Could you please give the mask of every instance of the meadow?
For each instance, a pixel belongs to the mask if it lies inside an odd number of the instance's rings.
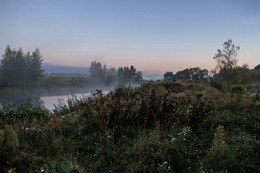
[[[227,89],[213,87],[208,83],[203,83],[184,81],[173,81],[169,82],[147,82],[138,88],[119,87],[105,96],[99,90],[90,97],[78,99],[69,99],[67,104],[58,104],[53,112],[46,109],[25,104],[15,108],[0,111],[0,172],[105,172],[157,172],[161,173],[172,172],[260,172],[259,162],[260,158],[260,92],[253,92],[255,88],[247,88],[240,85],[234,85]]]

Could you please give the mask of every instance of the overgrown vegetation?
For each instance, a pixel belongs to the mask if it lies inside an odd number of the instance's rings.
[[[260,171],[259,163],[260,157],[259,149],[260,145],[260,94],[250,95],[244,87],[239,85],[234,86],[228,91],[221,91],[206,84],[189,82],[163,82],[146,84],[139,88],[119,88],[105,96],[99,91],[88,98],[69,100],[67,104],[57,106],[53,114],[39,107],[34,108],[29,105],[23,105],[17,108],[0,112],[0,164],[0,168],[3,173],[14,168],[18,172],[67,172],[71,171],[88,172],[256,172]]]
[[[99,90],[90,97],[68,99],[67,103],[59,103],[52,112],[40,107],[33,107],[30,103],[21,105],[16,108],[9,108],[3,105],[0,111],[0,172],[120,172],[260,172],[259,162],[260,158],[260,94],[258,85],[251,85],[253,80],[257,81],[259,77],[259,65],[250,71],[247,65],[237,66],[236,52],[240,49],[233,44],[231,39],[223,44],[223,49],[217,51],[214,57],[217,63],[216,68],[217,72],[210,78],[207,70],[198,68],[188,68],[175,74],[168,72],[163,76],[167,82],[157,82],[146,83],[137,88],[124,87],[122,86],[105,95]],[[136,71],[135,66],[108,69],[99,62],[95,61],[91,63],[89,78],[46,76],[36,79],[43,86],[62,86],[66,85],[79,86],[84,83],[100,83],[110,85],[114,83],[139,83],[143,80],[141,73]],[[21,50],[17,51],[9,49],[4,57],[11,57],[10,60],[30,60],[36,52],[39,62],[42,62],[37,50],[31,57],[30,52],[25,56]],[[14,80],[9,86],[22,86]],[[2,66],[1,72],[2,78],[5,73]]]

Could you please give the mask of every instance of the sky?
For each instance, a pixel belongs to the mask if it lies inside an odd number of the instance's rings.
[[[153,73],[177,72],[186,68],[196,67],[205,68],[209,70],[214,69],[216,63],[213,58],[217,49],[221,49],[224,42],[231,38],[236,46],[240,46],[237,59],[239,65],[248,64],[251,69],[260,63],[260,0],[0,0],[0,49],[1,59],[7,45],[14,49],[22,48],[24,52],[33,51],[39,48],[45,63],[74,66],[89,67],[91,62],[95,60],[100,62],[108,67],[114,67],[134,65],[137,70]]]

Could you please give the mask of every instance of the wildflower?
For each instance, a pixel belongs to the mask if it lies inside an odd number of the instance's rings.
[[[16,168],[11,168],[13,169],[8,170],[8,173],[13,173],[14,172]]]
[[[177,138],[173,137],[171,138],[171,142],[174,142],[176,139]]]

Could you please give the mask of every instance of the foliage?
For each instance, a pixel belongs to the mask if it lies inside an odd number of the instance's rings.
[[[2,87],[5,86],[9,87],[12,86],[18,87],[25,86],[31,86],[36,85],[43,73],[43,71],[41,68],[41,64],[43,60],[40,54],[39,49],[36,49],[31,55],[29,51],[28,53],[24,54],[22,49],[20,48],[18,51],[14,49],[12,51],[9,45],[7,47],[4,54],[3,53],[3,58],[1,61],[0,76]]]
[[[228,85],[221,80],[215,75],[215,77],[210,79],[210,86],[211,86],[221,91],[227,91],[228,89]]]
[[[6,124],[5,126],[6,136],[6,143],[7,147],[11,148],[12,149],[16,149],[19,145],[18,138],[16,133],[12,127],[12,126]]]
[[[92,81],[101,83],[105,84],[109,84],[109,85],[117,83],[141,83],[143,78],[142,79],[142,74],[141,72],[137,72],[134,66],[132,64],[129,69],[129,67],[119,67],[117,71],[115,68],[113,68],[107,69],[105,64],[102,68],[102,64],[99,62],[94,61],[94,62],[91,63],[90,72],[90,76],[92,80]]]
[[[227,40],[229,41],[224,42],[222,50],[218,49],[217,52],[213,58],[217,61],[216,70],[218,70],[218,74],[215,74],[214,77],[216,80],[221,81],[228,84],[244,84],[242,85],[248,84],[252,84],[253,80],[252,75],[251,77],[250,71],[248,65],[244,64],[243,66],[237,66],[237,61],[236,56],[238,55],[238,51],[240,48],[239,46],[235,46],[232,42],[232,40]]]
[[[255,67],[253,67],[255,68],[250,71],[250,72],[252,75],[255,81],[260,82],[260,64],[258,65]]]
[[[213,58],[216,60],[217,64],[216,68],[220,70],[218,71],[227,71],[232,69],[236,66],[237,62],[236,55],[237,57],[237,53],[240,48],[239,46],[236,46],[233,44],[231,39],[227,40],[229,41],[224,42],[222,50],[218,49],[217,52]]]
[[[174,74],[171,72],[166,72],[164,75],[164,80],[166,81],[170,81],[174,79]]]
[[[142,80],[142,76],[141,72],[136,72],[136,70],[134,66],[132,64],[129,69],[129,67],[119,67],[118,69],[117,78],[118,76],[118,81],[121,83],[140,83]]]
[[[11,108],[5,111],[0,111],[0,119],[6,123],[11,124],[17,121],[25,120],[25,119],[29,121],[33,121],[34,119],[38,120],[43,119],[48,119],[49,117],[49,111],[46,109],[39,107],[31,107],[33,106],[29,103],[24,103],[26,104],[21,104],[21,105],[15,108]]]
[[[190,80],[200,82],[207,82],[209,78],[208,70],[206,69],[201,69],[198,67],[194,67],[196,68],[191,68],[180,71],[178,71],[174,76],[172,72],[168,72],[164,74],[164,79],[165,81],[176,80]]]
[[[220,71],[218,76],[215,76],[215,78],[217,78],[229,84],[244,84],[242,85],[248,84],[252,84],[253,80],[249,69],[247,65],[243,65],[242,67],[238,66],[237,66],[232,69],[225,71],[224,70]]]
[[[246,88],[242,85],[232,85],[230,89],[232,93],[246,93],[247,92]]]
[[[102,64],[99,62],[93,61],[95,62],[91,62],[91,65],[89,69],[90,73],[90,78],[91,76],[92,80],[97,80],[97,81],[101,80],[105,80],[107,71],[107,69],[105,65],[102,68]]]
[[[79,168],[78,165],[74,165],[76,164],[72,162],[74,161],[69,160],[61,159],[57,160],[53,160],[47,163],[45,163],[37,167],[35,172],[37,173],[46,172],[52,172],[63,173],[67,173],[71,171],[69,170],[76,170],[74,169]]]
[[[0,147],[0,171],[7,171],[13,168],[18,172],[40,172],[42,168],[47,172],[67,172],[71,171],[90,172],[212,172],[259,172],[260,168],[258,163],[260,158],[259,147],[260,97],[255,96],[242,92],[236,95],[228,90],[223,92],[211,87],[205,83],[175,82],[146,83],[139,88],[120,87],[104,96],[99,90],[88,98],[69,100],[67,106],[59,104],[53,114],[48,113],[40,108],[19,108],[2,111],[0,118],[0,141],[4,147]],[[13,136],[11,141],[19,141],[12,147],[7,147],[7,135]],[[240,86],[233,86],[233,91],[237,92],[235,88],[244,88]],[[10,119],[11,115],[18,118]]]
[[[209,170],[212,169],[215,171],[218,171],[227,170],[228,166],[231,165],[232,165],[232,161],[234,160],[232,150],[230,149],[228,143],[227,145],[225,139],[226,134],[224,130],[224,126],[220,125],[219,125],[216,130],[212,144],[211,148],[210,148],[205,160],[205,165],[207,166]]]

